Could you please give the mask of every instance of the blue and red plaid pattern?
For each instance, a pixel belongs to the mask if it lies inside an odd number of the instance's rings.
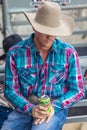
[[[75,49],[70,45],[58,39],[54,39],[53,45],[49,53],[45,62],[44,63],[40,55],[40,54],[35,47],[33,41],[33,35],[35,34],[32,34],[29,39],[20,42],[9,50],[9,51],[6,58],[5,77],[5,95],[8,100],[13,104],[15,108],[21,110],[19,111],[31,113],[31,111],[34,106],[34,105],[30,103],[27,99],[27,97],[31,94],[33,94],[39,97],[40,97],[45,94],[50,96],[50,98],[57,99],[52,102],[52,103],[55,109],[55,111],[57,111],[61,109],[70,107],[70,106],[84,97],[85,93],[83,80],[79,63],[78,55]]]

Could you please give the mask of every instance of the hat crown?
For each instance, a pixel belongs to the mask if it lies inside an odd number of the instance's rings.
[[[53,2],[53,3],[50,4],[50,2],[45,2],[47,3],[44,2],[39,8],[37,12],[35,17],[35,21],[40,24],[50,27],[56,27],[60,26],[60,22],[61,10],[58,4]]]
[[[73,18],[67,15],[64,15],[61,10],[60,5],[59,7],[58,3],[45,1],[45,2],[40,5],[36,13],[34,13],[24,12],[25,15],[28,20],[34,29],[35,30],[41,33],[54,36],[67,36],[72,34],[74,27],[75,23]]]

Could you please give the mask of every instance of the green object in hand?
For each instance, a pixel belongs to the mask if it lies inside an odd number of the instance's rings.
[[[40,103],[42,106],[46,106],[46,105],[50,104],[50,100],[49,96],[45,95],[43,95],[40,99]],[[48,112],[50,113],[52,109],[52,106],[50,105],[47,111]]]
[[[47,111],[48,112],[50,113],[52,109],[52,106],[50,105]]]

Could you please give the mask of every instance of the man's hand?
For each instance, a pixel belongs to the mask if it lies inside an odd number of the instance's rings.
[[[48,112],[47,111],[49,106],[47,107],[39,105],[35,107],[34,107],[32,111],[32,115],[34,119],[35,118],[34,124],[35,123],[36,124],[40,124],[44,122],[45,121],[48,123],[51,118],[54,114],[54,108],[52,106],[52,109],[50,113]]]
[[[35,106],[32,111],[32,114],[33,118],[40,118],[41,119],[47,115],[49,113],[46,112],[48,108],[44,107],[46,106],[37,105],[39,106]]]
[[[42,124],[46,119],[46,117],[45,117],[41,119],[39,118],[35,118],[34,123],[34,124],[38,125],[36,124]]]

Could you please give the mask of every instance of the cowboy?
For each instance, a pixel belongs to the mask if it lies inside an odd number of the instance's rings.
[[[9,102],[14,106],[15,110],[11,112],[7,119],[4,123],[1,130],[57,130],[61,130],[66,120],[67,113],[67,109],[75,103],[84,97],[84,85],[79,62],[78,55],[75,49],[71,45],[66,43],[62,41],[57,38],[59,36],[64,36],[71,35],[74,27],[74,19],[69,16],[62,14],[61,8],[57,3],[53,2],[49,2],[45,1],[38,8],[36,13],[32,13],[26,12],[24,13],[28,20],[32,26],[34,32],[28,39],[24,40],[13,47],[9,51],[6,58],[5,81],[5,95]],[[45,95],[49,96],[51,101],[48,105],[44,106],[31,100],[31,97],[28,101],[28,97],[34,96],[38,99]],[[50,112],[48,112],[48,107],[51,107]]]

